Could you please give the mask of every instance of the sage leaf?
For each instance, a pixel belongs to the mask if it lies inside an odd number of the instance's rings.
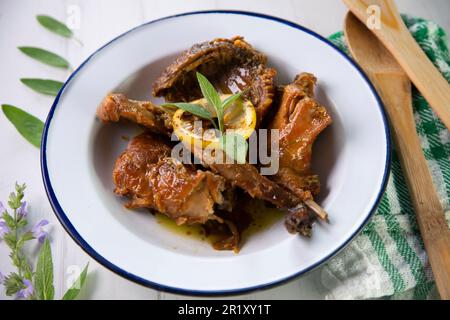
[[[207,110],[200,105],[196,104],[188,103],[163,103],[165,104],[161,104],[161,106],[174,106],[178,108],[186,111],[201,118],[212,120],[212,113]]]
[[[40,48],[32,47],[18,47],[19,50],[28,56],[36,60],[48,65],[61,68],[68,68],[69,64],[67,60],[56,54],[46,50]]]
[[[219,94],[211,83],[205,76],[198,72],[196,74],[197,78],[201,91],[203,95],[211,106],[213,106],[216,111],[217,116],[219,124],[219,128],[221,132],[224,132],[224,125],[223,112],[222,103]]]
[[[40,148],[42,133],[44,125],[42,121],[30,114],[26,112],[21,109],[11,105],[6,104],[2,105],[2,110],[5,115],[8,119],[16,128],[21,135],[29,142],[38,148]]]
[[[49,240],[47,238],[42,246],[40,250],[36,267],[36,272],[34,278],[34,284],[39,301],[40,300],[53,300],[54,296],[53,275],[53,266],[51,249]]]
[[[64,295],[62,299],[63,300],[74,300],[78,295],[86,280],[88,268],[89,264],[87,264],[77,279]]]
[[[39,23],[40,24],[45,28],[50,31],[67,38],[69,38],[73,36],[73,32],[63,23],[57,20],[50,16],[46,15],[37,15],[36,18]]]
[[[222,148],[227,155],[238,163],[242,164],[245,163],[248,147],[247,141],[245,139],[242,135],[234,133],[229,133],[225,134],[222,134],[220,138],[220,143]]]
[[[62,87],[63,83],[59,81],[51,80],[47,79],[27,78],[23,78],[19,80],[27,86],[33,90],[39,93],[45,94],[47,95],[56,96]]]
[[[244,91],[237,93],[232,95],[225,99],[222,103],[223,110],[227,110],[225,109],[234,103],[234,102],[240,98],[243,92]]]

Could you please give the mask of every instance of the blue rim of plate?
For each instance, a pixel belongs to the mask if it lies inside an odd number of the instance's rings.
[[[371,82],[361,68],[351,59],[336,46],[324,37],[302,26],[284,19],[264,14],[252,12],[233,10],[206,10],[182,13],[165,17],[147,22],[129,30],[113,39],[98,49],[93,53],[71,74],[58,93],[50,110],[44,126],[41,144],[41,170],[44,186],[50,203],[57,218],[66,231],[79,246],[96,261],[116,274],[121,276],[138,284],[158,290],[172,293],[199,296],[221,296],[226,295],[241,294],[263,289],[267,289],[287,282],[316,268],[338,253],[350,243],[361,231],[370,219],[378,206],[386,187],[390,171],[391,157],[391,144],[390,131],[383,103]],[[110,262],[90,246],[81,236],[76,230],[64,212],[57,199],[50,181],[47,163],[46,151],[48,131],[55,111],[58,105],[59,100],[65,88],[90,59],[112,43],[139,28],[161,21],[191,15],[197,15],[199,14],[231,14],[248,16],[275,21],[307,33],[334,49],[350,63],[360,74],[371,90],[373,95],[376,99],[381,113],[384,125],[387,149],[385,167],[381,187],[373,206],[362,223],[352,235],[334,251],[314,264],[291,275],[278,280],[254,286],[244,288],[224,290],[192,290],[168,286],[145,279],[126,271]]]

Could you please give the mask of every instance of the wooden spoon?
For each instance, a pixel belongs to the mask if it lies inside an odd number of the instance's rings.
[[[359,21],[352,13],[348,13],[345,21],[344,32],[351,52],[354,58],[364,70],[374,84],[384,103],[391,125],[400,160],[411,195],[421,233],[433,272],[437,287],[442,299],[450,299],[450,231],[447,225],[442,207],[434,187],[433,183],[416,131],[412,108],[411,85],[408,77],[392,55],[364,24]]]
[[[380,9],[380,15],[381,23],[380,28],[374,28],[372,31],[392,54],[400,64],[411,80],[429,103],[435,112],[450,131],[450,86],[446,80],[434,66],[413,38],[401,18],[393,0],[343,0],[349,8],[364,24],[368,20],[370,11],[369,6],[374,5]]]

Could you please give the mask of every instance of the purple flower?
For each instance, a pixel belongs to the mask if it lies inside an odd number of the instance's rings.
[[[48,224],[48,221],[46,220],[41,220],[41,221],[36,224],[36,225],[32,227],[31,231],[32,233],[34,238],[38,239],[39,243],[43,243],[48,234],[42,227]]]
[[[27,204],[25,200],[24,202],[22,202],[20,207],[17,210],[17,214],[19,218],[20,219],[24,218],[27,214],[26,205]]]
[[[6,221],[2,218],[0,218],[0,239],[4,237],[5,235],[6,234],[10,232],[10,230],[6,223]]]
[[[5,277],[0,271],[0,284],[3,284],[5,279]]]
[[[23,283],[25,286],[25,288],[20,290],[16,295],[16,299],[18,299],[22,298],[26,299],[33,295],[34,291],[34,290],[33,286],[30,280],[24,278]]]

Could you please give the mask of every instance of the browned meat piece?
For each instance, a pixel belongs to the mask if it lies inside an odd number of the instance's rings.
[[[250,164],[215,164],[214,159],[210,159],[206,157],[202,157],[205,166],[209,167],[215,172],[223,176],[226,180],[248,192],[252,197],[268,201],[280,207],[291,207],[298,205],[298,199],[275,183],[263,176],[258,172],[257,168]],[[102,119],[115,118],[115,115],[109,115],[108,111],[111,110],[121,109],[121,106],[135,104],[141,106],[147,105],[145,103],[151,104],[150,102],[127,100],[124,95],[117,94],[113,94],[106,97],[105,102],[101,105],[114,105],[113,108],[102,107],[98,109],[102,111]],[[129,117],[129,119],[143,125],[152,131],[161,130],[158,121],[154,127],[155,121],[138,121],[134,119],[140,119],[147,118],[147,114],[154,112],[147,108],[133,108],[133,117]],[[165,134],[170,134],[173,128],[164,126]],[[158,151],[165,157],[170,156],[170,148],[166,152]],[[167,116],[160,114],[158,115],[162,120]],[[108,103],[109,100],[118,101],[113,103]],[[150,119],[155,119],[155,116],[151,116]],[[129,149],[134,145],[131,142]],[[166,144],[164,148],[169,148]],[[167,117],[171,116],[168,113]],[[199,154],[197,149],[197,156]]]
[[[287,210],[286,223],[287,230],[292,233],[298,232],[305,236],[310,236],[313,219],[304,205],[301,198],[291,190],[282,187],[283,184],[280,185],[264,176],[259,173],[256,167],[248,163],[242,164],[215,163],[213,158],[208,158],[208,153],[204,154],[199,149],[193,148],[192,150],[197,158],[202,160],[203,165],[223,177],[231,184],[239,187],[245,191],[253,198],[264,200],[272,204],[281,209]]]
[[[310,173],[311,165],[312,147],[314,142],[317,137],[332,121],[331,117],[325,108],[318,103],[314,98],[314,87],[316,79],[313,75],[306,73],[302,73],[296,77],[293,83],[284,87],[284,89],[279,109],[272,122],[270,128],[280,130],[279,153],[280,169],[277,174],[272,177],[273,180],[290,190],[300,198],[307,203],[312,203],[313,209],[319,208],[316,204],[311,202],[313,196],[317,195],[320,190],[320,184],[317,176]],[[319,213],[326,220],[325,212]]]
[[[250,164],[246,163],[244,164],[210,164],[209,167],[212,171],[220,175],[233,185],[239,187],[248,193],[251,197],[267,201],[280,208],[291,208],[296,206],[299,202],[298,198],[275,183],[259,173],[257,168]]]
[[[153,104],[149,101],[137,101],[128,99],[122,94],[108,94],[97,108],[97,117],[104,122],[118,122],[120,118],[124,118],[142,125],[147,128],[156,133],[169,134],[172,130],[172,116],[169,111]]]
[[[276,74],[274,69],[266,67],[267,57],[256,50],[241,37],[235,37],[231,39],[216,39],[195,45],[180,55],[164,72],[154,84],[152,93],[156,96],[163,96],[169,101],[183,101],[188,102],[202,97],[195,73],[199,72],[206,76],[214,85],[218,89],[224,93],[234,93],[248,89],[244,95],[246,99],[250,100],[256,108],[257,117],[260,122],[272,104],[275,89],[273,81]]]
[[[278,182],[284,183],[284,185],[303,199],[311,198],[310,192],[305,192],[301,189],[302,181],[305,177],[308,181],[317,181],[312,185],[313,189],[305,189],[316,195],[320,190],[318,179],[310,176],[312,149],[313,144],[318,135],[331,123],[331,118],[324,107],[319,105],[313,98],[305,97],[297,103],[292,113],[289,118],[289,122],[285,127],[280,130],[280,137],[279,148],[280,156],[279,160],[280,168],[289,168],[281,171],[274,177]],[[287,175],[291,175],[291,179],[286,179]]]
[[[309,237],[311,236],[312,229],[312,225],[314,221],[314,217],[310,214],[306,207],[302,202],[296,208],[290,209],[285,218],[285,226],[289,233],[298,233],[304,236]]]
[[[216,163],[214,158],[208,153],[203,153],[202,150],[194,147],[192,150],[195,156],[202,161],[202,165],[210,169],[214,172],[225,178],[231,184],[239,187],[248,193],[251,197],[267,201],[280,208],[284,208],[295,207],[300,201],[297,197],[280,186],[259,173],[256,167],[248,163],[241,164],[235,163]],[[226,162],[232,162],[229,160],[225,161]],[[224,153],[224,159],[226,156]]]
[[[227,182],[244,190],[254,198],[265,200],[273,204],[278,208],[289,209],[290,215],[297,214],[299,220],[305,221],[299,229],[302,233],[310,228],[310,220],[308,215],[301,204],[302,200],[299,196],[281,186],[275,182],[260,174],[255,166],[248,164],[218,164],[212,159],[201,156],[201,150],[192,150],[197,158],[202,159],[202,163],[205,167],[209,168],[215,173],[223,177]],[[145,126],[154,132],[160,129],[153,127],[154,122],[140,122]],[[172,128],[165,128],[166,134],[170,134]],[[142,109],[135,109],[137,113],[142,112]],[[224,206],[228,202],[222,200]],[[137,102],[141,105],[146,102]],[[146,108],[144,112],[149,111]],[[163,153],[160,151],[154,153]],[[144,160],[148,162],[149,160]]]
[[[320,186],[319,177],[316,175],[300,175],[290,168],[286,167],[281,167],[275,175],[271,176],[271,180],[285,187],[290,190],[303,200],[311,199],[313,195],[314,196],[318,195],[320,191]]]
[[[314,98],[314,91],[313,91],[316,81],[317,81],[313,74],[306,73],[302,73],[297,75],[293,83],[282,87],[281,86],[279,90],[282,97],[281,100],[280,105],[270,125],[270,128],[282,130],[292,121],[292,115],[297,105],[303,98],[307,97]]]
[[[134,138],[129,144],[126,151],[122,154],[116,162],[113,174],[116,194],[132,198],[126,205],[129,208],[143,207],[153,209],[165,214],[179,224],[204,223],[209,220],[222,220],[214,214],[214,205],[224,203],[222,192],[225,188],[225,180],[219,176],[207,171],[196,170],[192,167],[183,165],[170,157],[170,146],[160,139],[148,133],[144,133]]]

